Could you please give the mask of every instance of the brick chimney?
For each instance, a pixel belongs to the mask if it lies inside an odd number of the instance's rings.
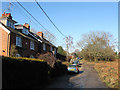
[[[5,11],[2,15],[2,17],[7,17],[11,19],[12,19],[11,13],[5,13]]]
[[[43,34],[44,33],[40,32],[35,33],[40,37],[43,38]]]
[[[27,23],[26,23],[22,26],[25,26],[29,31],[30,29],[30,25]]]

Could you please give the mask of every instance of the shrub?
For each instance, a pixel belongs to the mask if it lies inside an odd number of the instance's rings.
[[[109,62],[104,63],[106,62],[104,62],[96,63],[94,67],[98,73],[102,81],[106,83],[108,87],[113,88],[118,88],[118,78],[119,80],[118,73],[118,61],[116,60],[117,61]]]
[[[67,66],[62,64],[61,61],[62,60],[57,60],[53,55],[52,53],[48,52],[48,53],[40,55],[37,55],[37,58],[45,60],[50,67],[49,68],[49,72],[48,72],[50,77],[61,76],[59,75],[65,74],[67,70]]]
[[[48,52],[49,53],[37,55],[37,56],[38,59],[42,59],[47,62],[48,66],[49,64],[52,69],[56,61],[56,59],[53,55],[52,53]]]

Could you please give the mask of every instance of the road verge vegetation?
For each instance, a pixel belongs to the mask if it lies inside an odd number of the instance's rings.
[[[83,60],[84,63],[89,64],[93,64],[95,69],[97,72],[101,80],[105,83],[106,83],[107,86],[111,88],[118,88],[118,60],[110,61],[105,62],[105,61],[94,62],[90,62]]]

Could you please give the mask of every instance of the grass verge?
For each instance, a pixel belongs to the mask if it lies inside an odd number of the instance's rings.
[[[97,71],[100,78],[104,83],[106,83],[107,86],[111,88],[118,88],[118,60],[113,61],[109,62],[106,62],[102,61],[95,63],[97,62],[90,62],[83,60],[84,63],[90,64],[94,64],[94,67],[96,71]]]

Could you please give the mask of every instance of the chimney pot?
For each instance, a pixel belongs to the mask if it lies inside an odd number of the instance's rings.
[[[5,12],[1,15],[7,17],[11,19],[12,19],[11,13],[5,13]]]
[[[27,23],[26,23],[22,26],[25,26],[29,31],[30,29],[30,25]]]
[[[43,38],[43,34],[44,33],[40,32],[35,33],[40,37]]]

